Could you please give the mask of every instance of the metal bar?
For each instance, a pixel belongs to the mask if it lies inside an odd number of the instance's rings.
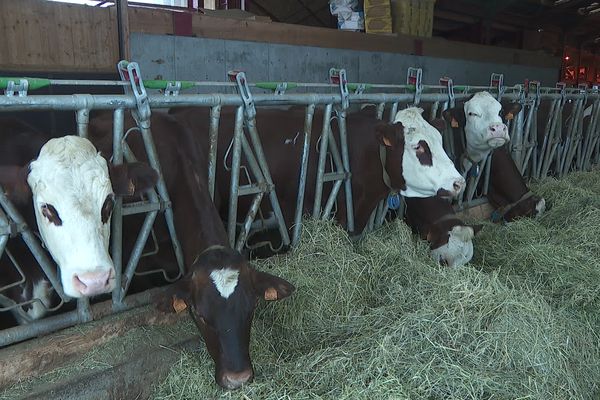
[[[88,130],[89,118],[90,110],[88,109],[81,109],[76,112],[76,119],[78,135],[81,137],[87,138],[88,136]]]
[[[242,142],[241,138],[243,134],[244,111],[243,106],[239,106],[236,111],[235,118],[235,124],[233,141],[231,173],[229,206],[227,230],[231,247],[235,246],[236,227],[237,217],[237,209],[239,185],[239,177],[241,162],[241,158]]]
[[[306,107],[304,126],[304,138],[300,172],[297,197],[292,239],[292,245],[296,245],[299,241],[300,237],[303,211],[304,211],[304,203],[307,175],[311,141],[313,118],[314,118],[315,104],[311,104]]]
[[[33,232],[28,228],[20,233],[22,238],[54,288],[58,296],[65,302],[71,299],[64,292],[59,278],[57,277],[54,266],[55,264],[50,261]],[[23,218],[8,199],[4,191],[0,189],[0,207],[4,209],[9,218],[13,220],[16,224],[26,226],[26,224]]]
[[[181,246],[176,233],[174,222],[173,211],[170,205],[171,204],[169,196],[162,172],[150,129],[150,122],[148,119],[147,125],[143,123],[140,127],[146,153],[150,166],[158,172],[158,180],[156,184],[157,190],[162,202],[167,205],[164,212],[164,215],[178,266],[182,275],[185,270],[185,262]]]
[[[343,110],[338,112],[338,122],[343,170],[347,174],[344,179],[347,221],[347,227],[348,231],[353,232],[354,230],[354,219],[353,200],[351,176],[348,148],[346,117],[346,111]],[[330,143],[335,144],[334,139]],[[382,109],[381,119],[383,115],[383,111]]]
[[[323,210],[321,217],[322,220],[326,220],[330,219],[330,215],[338,195],[340,189],[343,182],[343,180],[336,180],[334,184],[330,194],[327,202]],[[347,229],[351,232],[353,230]]]
[[[116,196],[115,203],[111,219],[111,254],[115,271],[115,287],[112,293],[113,307],[115,311],[119,308],[121,301],[120,291],[121,291],[123,254],[123,202],[121,196]],[[116,108],[113,114],[113,145],[112,164],[119,165],[123,163],[123,148],[121,144],[123,140],[124,130],[124,108]]]
[[[321,214],[321,206],[323,187],[324,182],[323,177],[325,172],[327,151],[328,147],[328,142],[330,135],[330,121],[332,109],[332,104],[328,104],[325,108],[324,113],[322,130],[320,138],[320,144],[318,165],[316,183],[314,204],[313,207],[313,218],[318,219]]]
[[[208,177],[208,182],[211,199],[214,201],[214,196],[216,177],[217,154],[219,122],[220,118],[221,106],[212,106],[210,113],[209,143]]]
[[[262,171],[265,181],[270,186],[269,195],[270,203],[276,218],[279,224],[279,232],[282,238],[282,242],[286,246],[290,244],[290,240],[289,235],[276,193],[276,189],[272,179],[263,149],[255,122],[255,118],[247,119],[246,120],[247,127],[256,156],[259,165]]]
[[[260,206],[260,204],[265,193],[261,191],[255,195],[253,199],[249,210],[240,233],[238,236],[235,247],[238,252],[242,250],[246,241],[252,225],[255,219]]]

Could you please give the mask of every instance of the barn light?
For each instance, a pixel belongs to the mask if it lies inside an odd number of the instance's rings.
[[[566,61],[570,60],[570,57],[569,56],[565,56],[564,59]]]

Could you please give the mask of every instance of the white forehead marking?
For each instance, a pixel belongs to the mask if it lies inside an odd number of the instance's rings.
[[[445,259],[449,267],[455,268],[460,267],[468,263],[472,259],[473,253],[473,242],[472,244],[473,231],[471,227],[455,226],[449,233],[448,243],[431,251],[435,260]]]
[[[394,119],[394,123],[401,122],[404,127],[413,128],[424,127],[428,125],[422,116],[423,109],[416,107],[411,107],[406,109],[398,111]]]
[[[213,270],[210,275],[210,279],[211,278],[217,290],[223,298],[227,299],[234,291],[238,283],[239,272],[240,271],[228,268],[222,268],[224,269]]]

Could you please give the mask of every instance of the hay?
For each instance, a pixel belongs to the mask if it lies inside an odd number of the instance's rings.
[[[165,381],[157,387],[154,399],[240,398],[249,399],[507,399],[520,398],[543,399],[595,399],[600,395],[600,339],[597,333],[600,326],[599,305],[600,268],[596,259],[600,253],[600,177],[590,173],[573,175],[563,181],[547,180],[535,186],[553,206],[540,220],[525,219],[503,226],[488,224],[475,244],[476,256],[472,265],[455,271],[439,267],[430,258],[427,246],[413,237],[407,227],[399,221],[388,224],[354,246],[342,230],[328,222],[306,222],[300,245],[292,253],[259,262],[258,268],[283,276],[297,286],[297,292],[285,301],[260,305],[255,316],[251,349],[256,371],[255,382],[236,392],[225,392],[214,384],[212,361],[202,345],[196,353],[185,353]],[[581,225],[582,218],[592,221]]]

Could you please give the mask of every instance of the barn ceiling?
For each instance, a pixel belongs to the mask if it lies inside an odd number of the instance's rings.
[[[491,26],[495,31],[518,32],[524,30],[543,30],[560,33],[568,44],[598,48],[600,44],[600,0],[436,0],[434,23],[434,35],[448,38],[495,45],[485,33]],[[256,14],[268,16],[274,21],[315,26],[336,27],[336,19],[329,14],[328,0],[249,0],[249,11]]]

